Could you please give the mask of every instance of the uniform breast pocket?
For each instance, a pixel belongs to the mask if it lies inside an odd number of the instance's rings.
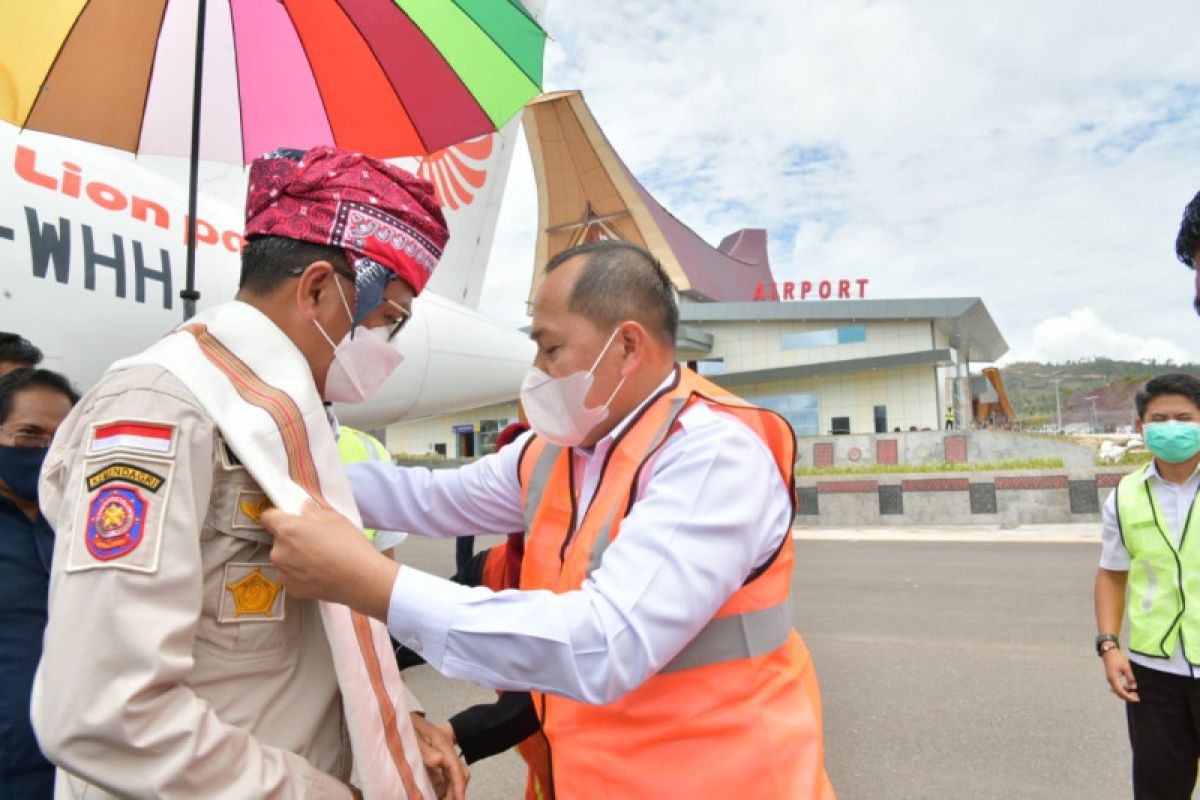
[[[303,604],[293,603],[284,588],[277,569],[269,560],[271,537],[258,522],[258,516],[269,504],[264,494],[242,471],[230,470],[232,474],[220,475],[215,483],[209,519],[201,538],[201,553],[204,564],[204,598],[198,638],[205,646],[219,650],[224,655],[238,659],[279,658],[293,649],[299,637]]]

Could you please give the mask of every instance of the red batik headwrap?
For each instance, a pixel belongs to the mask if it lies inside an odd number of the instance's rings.
[[[246,207],[246,237],[279,236],[345,249],[356,272],[369,271],[374,264],[382,265],[412,286],[418,295],[427,284],[449,238],[446,223],[432,184],[382,160],[328,146],[319,146],[306,151],[279,149],[255,159],[250,168]]]

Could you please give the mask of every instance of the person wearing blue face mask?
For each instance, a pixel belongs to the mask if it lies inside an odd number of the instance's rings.
[[[30,723],[29,704],[32,682],[41,652],[42,635],[47,616],[47,595],[54,533],[38,509],[38,477],[53,435],[78,398],[65,377],[47,370],[23,368],[0,377],[0,797],[49,798],[53,795],[54,767],[40,751]]]
[[[1196,783],[1200,749],[1200,517],[1195,508],[1200,477],[1200,378],[1179,373],[1157,376],[1136,396],[1137,424],[1154,459],[1123,478],[1108,499],[1103,510],[1102,552],[1095,585],[1096,645],[1111,691],[1125,702],[1133,760],[1133,782],[1135,798],[1191,798]],[[1124,616],[1129,618],[1129,641],[1123,648],[1120,636]]]

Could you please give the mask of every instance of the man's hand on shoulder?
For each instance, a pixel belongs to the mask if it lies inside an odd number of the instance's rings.
[[[275,538],[270,558],[279,568],[284,585],[295,597],[320,599],[343,604],[377,619],[386,620],[393,585],[399,565],[376,551],[357,526],[336,511],[321,509],[309,501],[297,516],[276,509],[263,511],[260,521]]]

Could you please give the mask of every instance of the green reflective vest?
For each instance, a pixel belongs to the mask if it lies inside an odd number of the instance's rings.
[[[340,457],[344,464],[349,464],[370,461],[391,461],[390,455],[383,444],[376,438],[362,431],[340,424],[338,434],[337,445]],[[376,533],[374,529],[364,528],[364,532],[368,539],[374,540]]]
[[[1175,546],[1172,534],[1164,527],[1162,514],[1149,482],[1145,480],[1148,464],[1120,480],[1115,490],[1118,524],[1122,540],[1131,557],[1127,611],[1130,623],[1130,649],[1142,655],[1158,658],[1170,658],[1181,636],[1184,656],[1189,663],[1200,666],[1200,520],[1195,512],[1195,500],[1189,511],[1179,548]]]

